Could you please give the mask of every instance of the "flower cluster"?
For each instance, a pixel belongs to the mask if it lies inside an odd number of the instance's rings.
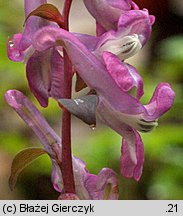
[[[46,153],[48,154],[52,162],[52,182],[55,190],[61,193],[63,189],[63,181],[61,171],[61,165],[62,161],[61,157],[62,147],[62,142],[60,138],[53,130],[38,110],[31,101],[27,98],[20,92],[16,90],[10,90],[5,94],[5,98],[7,102],[19,115],[34,132],[37,136],[43,145]],[[84,162],[78,158],[73,156],[72,159],[73,163],[74,173],[76,192],[77,196],[81,199],[118,199],[118,184],[117,177],[114,171],[108,168],[103,168],[97,176],[89,173]]]
[[[169,110],[173,103],[175,95],[173,91],[168,83],[161,83],[157,86],[149,103],[145,105],[141,104],[140,100],[144,93],[142,77],[134,67],[125,62],[126,59],[136,54],[147,42],[151,34],[152,26],[155,20],[154,16],[150,15],[146,9],[141,10],[132,0],[83,0],[86,7],[96,21],[96,36],[76,33],[72,33],[60,27],[57,22],[52,22],[37,16],[31,16],[27,19],[24,33],[14,35],[12,41],[8,40],[8,55],[11,60],[16,61],[22,61],[26,63],[26,71],[28,83],[32,92],[43,107],[48,106],[48,100],[50,96],[58,101],[60,105],[79,118],[90,125],[97,124],[97,121],[101,121],[118,133],[123,137],[122,143],[120,165],[122,175],[128,178],[133,178],[137,181],[141,178],[144,159],[144,147],[139,132],[148,132],[154,129],[158,124],[159,117]],[[60,166],[61,160],[60,156],[62,149],[61,140],[48,125],[39,112],[30,101],[18,91],[8,91],[5,97],[7,101],[27,123],[34,131],[40,139],[44,146],[52,161],[53,167],[52,179],[55,189],[62,193],[63,186]],[[117,199],[117,178],[115,173],[110,169],[106,168],[101,171],[98,176],[89,174],[85,167],[84,162],[73,156],[73,164],[76,189],[76,193],[80,199],[103,199],[107,193],[107,199]],[[64,81],[64,61],[62,53],[64,48],[72,64],[73,69],[72,74],[77,73],[82,80],[93,92],[78,99],[65,99],[63,91]],[[30,13],[41,5],[48,2],[45,0],[25,0],[25,16],[27,17]],[[136,88],[136,96],[131,95],[132,88]]]

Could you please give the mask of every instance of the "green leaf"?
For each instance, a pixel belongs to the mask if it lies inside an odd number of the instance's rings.
[[[34,160],[43,154],[47,153],[44,149],[36,148],[27,148],[18,153],[13,160],[11,168],[11,174],[9,180],[9,186],[12,191],[16,185],[17,179],[22,170]]]
[[[64,23],[63,17],[60,13],[59,11],[54,5],[50,4],[44,4],[40,6],[31,12],[27,17],[24,24],[26,23],[27,19],[31,16],[38,16],[47,20],[55,22],[62,28]]]

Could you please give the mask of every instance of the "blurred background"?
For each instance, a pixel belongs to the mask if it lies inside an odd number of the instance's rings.
[[[86,125],[79,120],[73,117],[72,122],[72,138],[73,154],[85,161],[90,172],[96,174],[104,167],[109,167],[115,170],[119,174],[120,186],[120,199],[183,199],[183,0],[161,0],[157,1],[147,0],[136,0],[135,2],[142,8],[148,8],[151,14],[156,15],[156,23],[153,28],[152,36],[146,47],[135,56],[128,61],[136,67],[144,79],[145,93],[141,102],[145,104],[149,101],[156,86],[160,82],[169,82],[176,93],[176,99],[173,108],[159,120],[159,125],[153,132],[146,134],[141,134],[145,147],[145,160],[143,173],[142,177],[138,183],[121,177],[119,173],[119,164],[121,141],[121,137],[111,130],[104,126],[99,126],[93,131]],[[0,107],[0,199],[57,199],[59,194],[54,191],[50,182],[51,164],[48,156],[42,156],[26,168],[19,177],[15,190],[11,192],[8,186],[8,180],[10,173],[12,159],[23,148],[35,146],[39,147],[40,143],[38,139],[19,117],[5,102],[3,98],[4,93],[9,89],[17,89],[23,92],[32,100],[45,116],[52,127],[60,134],[61,114],[56,102],[50,98],[50,105],[47,109],[41,108],[30,92],[27,83],[25,75],[25,64],[12,62],[8,60],[6,52],[6,44],[8,36],[12,37],[14,33],[22,32],[24,19],[23,6],[23,0],[0,0]],[[91,34],[95,35],[95,22],[85,9],[82,0],[73,0],[73,4],[71,12],[71,31]],[[50,1],[62,9],[62,1]]]

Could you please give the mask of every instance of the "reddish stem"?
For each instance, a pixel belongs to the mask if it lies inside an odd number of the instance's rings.
[[[64,192],[67,193],[75,193],[75,188],[73,170],[72,162],[71,139],[71,117],[70,113],[66,110],[63,110],[62,119],[62,163],[61,167],[63,180],[64,188]],[[64,98],[71,98],[72,88],[72,68],[71,63],[65,50],[64,51]],[[66,0],[65,2],[63,14],[64,20],[64,29],[69,30],[69,14],[72,1],[73,0]]]
[[[69,30],[69,14],[72,2],[72,0],[65,0],[64,9],[63,10],[64,24],[64,29]]]

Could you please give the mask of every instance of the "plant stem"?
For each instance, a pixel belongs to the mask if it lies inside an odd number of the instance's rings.
[[[64,9],[63,10],[64,24],[64,28],[65,30],[69,30],[69,15],[72,2],[72,0],[65,0]]]
[[[64,188],[64,192],[67,193],[75,193],[75,188],[73,170],[72,161],[71,140],[71,115],[67,110],[63,110],[62,119],[62,163],[61,167],[63,180]],[[71,98],[72,90],[72,66],[67,54],[65,50],[63,51],[64,59],[64,98]],[[65,3],[63,12],[64,22],[64,29],[69,30],[69,14],[72,1],[73,0],[66,0]]]

